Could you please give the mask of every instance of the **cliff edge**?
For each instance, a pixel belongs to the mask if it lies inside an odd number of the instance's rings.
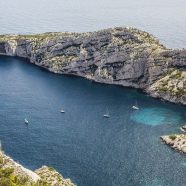
[[[54,73],[75,75],[87,78],[97,82],[139,88],[150,94],[151,96],[161,98],[176,103],[181,103],[186,105],[186,49],[178,50],[167,49],[166,47],[159,43],[159,41],[149,33],[132,28],[120,28],[107,29],[95,32],[79,33],[48,33],[32,35],[0,35],[0,55],[17,56],[27,58],[31,61],[30,62],[43,67]]]
[[[34,172],[30,170],[25,168],[21,165],[13,160],[13,159],[6,155],[1,151],[0,152],[0,185],[3,186],[76,186],[69,180],[71,179],[64,179],[57,171],[52,168],[45,166],[42,167]]]

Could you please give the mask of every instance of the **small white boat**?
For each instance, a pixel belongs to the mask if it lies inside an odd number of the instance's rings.
[[[27,119],[25,118],[24,122],[26,123],[24,124],[28,124],[29,123]]]
[[[65,110],[61,109],[60,111],[61,113],[65,113]]]
[[[139,109],[137,102],[136,103],[136,104],[132,106],[132,109],[136,110],[140,110]]]
[[[110,115],[106,114],[104,114],[103,117],[108,118],[110,118]]]
[[[186,125],[181,127],[180,126],[180,130],[183,132],[186,132]]]
[[[132,109],[137,110],[139,110],[139,107],[135,106],[132,106]]]
[[[108,118],[110,118],[110,115],[108,110],[108,108],[106,112],[103,116],[103,117]]]

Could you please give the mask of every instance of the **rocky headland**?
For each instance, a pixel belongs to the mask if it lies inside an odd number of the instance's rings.
[[[153,36],[146,32],[131,28],[118,28],[108,29],[95,32],[79,33],[48,33],[32,35],[0,35],[0,55],[17,56],[30,59],[30,62],[45,68],[54,73],[76,75],[101,83],[120,85],[127,87],[132,87],[141,89],[148,93],[152,96],[176,103],[180,103],[186,105],[186,49],[178,50],[168,49],[164,46]]]
[[[186,152],[186,135],[184,134],[176,134],[172,135],[169,135],[161,136],[161,138],[164,143],[168,145],[172,148],[176,150],[185,154]]]
[[[110,84],[119,85],[127,87],[132,87],[140,89],[154,97],[166,100],[175,103],[186,105],[186,49],[169,49],[162,45],[157,38],[146,32],[131,28],[124,28],[118,27],[111,29],[107,29],[95,32],[79,33],[49,33],[30,35],[0,35],[0,55],[15,56],[26,58],[31,62],[48,70],[55,73],[80,76],[96,82]],[[12,174],[18,176],[23,172],[29,181],[30,186],[39,182],[40,185],[45,183],[54,186],[69,186],[73,185],[69,180],[65,180],[61,175],[54,170],[45,166],[34,172],[21,168],[15,170]],[[181,152],[186,153],[186,137],[184,133],[176,135],[162,136],[161,138],[165,143]],[[8,162],[15,162],[12,160],[8,157]],[[13,167],[20,167],[13,163]],[[4,154],[0,156],[7,158]]]
[[[0,152],[0,185],[3,186],[75,186],[71,181],[70,179],[64,179],[61,174],[60,174],[55,170],[52,168],[45,166],[41,167],[41,168],[34,171],[25,168],[21,165],[13,160],[13,159],[6,155],[1,151]]]

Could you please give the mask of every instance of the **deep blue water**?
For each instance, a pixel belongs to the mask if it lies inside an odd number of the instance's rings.
[[[66,177],[70,177],[79,186],[182,186],[186,185],[186,157],[174,151],[161,143],[159,136],[166,134],[179,132],[179,128],[186,120],[186,107],[156,100],[150,97],[137,90],[114,86],[98,84],[79,78],[54,74],[33,65],[23,59],[0,56],[0,138],[2,141],[5,152],[28,168],[35,169],[43,165],[48,165],[54,167]],[[102,118],[107,106],[112,117],[108,119]],[[137,101],[141,109],[137,111],[132,110],[131,107]],[[24,123],[25,116],[30,121],[28,127]],[[65,115],[59,112],[62,106],[66,111]]]
[[[186,186],[186,180],[185,174],[186,168],[186,158],[182,155],[175,152],[160,142],[159,136],[166,134],[179,132],[179,127],[186,122],[186,107],[181,106],[153,99],[137,90],[107,85],[96,84],[80,78],[53,74],[30,64],[25,60],[17,58],[0,57],[0,136],[5,152],[24,165],[33,170],[45,164],[54,167],[66,177],[69,177],[80,186]],[[30,1],[20,0],[0,0],[0,34],[11,33],[37,33],[55,31],[67,31],[78,32],[91,31],[118,26],[132,26],[150,32],[160,39],[162,43],[169,47],[186,48],[186,26],[185,22],[186,16],[186,5],[185,0],[79,0],[34,0]],[[140,107],[140,111],[134,111],[130,108],[137,100]],[[110,119],[102,118],[107,106],[111,115]],[[27,127],[24,123],[25,116],[31,122]],[[66,110],[66,114],[60,114],[61,106]]]
[[[0,26],[1,24],[0,34],[9,33],[32,33],[56,31],[67,31],[78,32],[91,31],[118,26],[129,26],[138,28],[150,32],[160,39],[160,41],[168,47],[181,48],[186,48],[186,22],[185,24],[186,16],[186,4],[185,0],[0,0]]]

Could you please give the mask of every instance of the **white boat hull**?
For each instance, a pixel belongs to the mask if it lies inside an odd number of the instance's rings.
[[[110,116],[105,114],[104,116],[103,114],[103,117],[108,118],[110,118]]]
[[[25,124],[28,124],[29,123],[28,120],[25,120]]]
[[[135,106],[132,106],[132,109],[137,110],[139,110],[139,108]]]

